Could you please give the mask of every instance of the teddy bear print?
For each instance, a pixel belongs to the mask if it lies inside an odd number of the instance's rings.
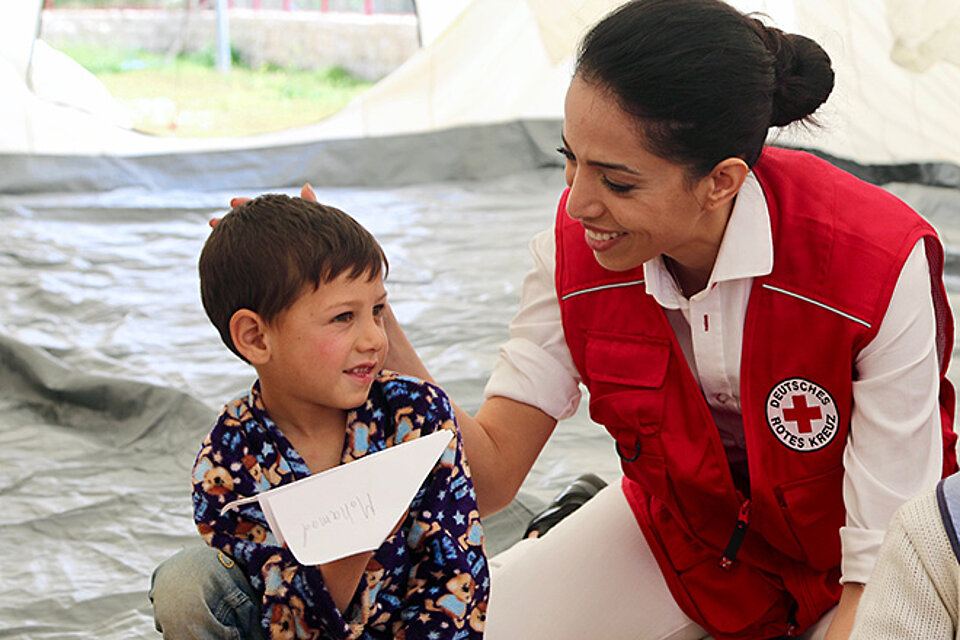
[[[468,525],[466,531],[458,539],[463,549],[473,547],[482,547],[484,542],[484,534],[482,525],[477,510],[472,510],[468,517]]]
[[[472,575],[465,573],[461,573],[446,581],[447,593],[443,594],[434,601],[429,599],[425,601],[425,605],[428,610],[441,612],[447,615],[458,628],[463,627],[467,613],[467,608],[474,597],[475,585]]]
[[[289,597],[289,609],[293,619],[295,633],[297,640],[317,640],[320,631],[314,630],[308,630],[305,617],[306,606],[302,599],[297,596],[293,595]]]
[[[264,563],[261,569],[261,573],[264,581],[264,594],[268,596],[282,596],[286,594],[286,585],[291,583],[297,571],[297,565],[292,565],[284,568],[283,561],[279,554],[274,554]]]
[[[200,482],[205,493],[216,496],[221,496],[233,492],[234,488],[234,480],[232,476],[226,468],[215,465],[208,459],[204,458],[198,462],[195,468],[194,475],[194,480]]]
[[[407,406],[401,408],[395,412],[394,418],[396,427],[395,436],[395,443],[400,444],[420,437],[420,427],[422,426],[423,418],[422,414],[416,414],[413,407]]]
[[[282,604],[278,603],[273,605],[270,621],[270,638],[273,640],[296,640],[296,633],[294,615],[290,608]]]
[[[237,524],[235,531],[237,536],[248,541],[260,544],[267,540],[268,532],[266,528],[260,524],[248,521],[242,521]]]
[[[479,602],[471,611],[468,619],[470,627],[475,631],[482,633],[485,628],[486,613],[487,607],[487,602]]]

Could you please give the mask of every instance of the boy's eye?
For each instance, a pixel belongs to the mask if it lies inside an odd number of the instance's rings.
[[[351,320],[353,316],[353,312],[345,312],[338,315],[333,318],[333,322],[347,322]]]
[[[374,317],[380,317],[382,316],[385,305],[383,304],[378,304],[373,307],[373,313]]]

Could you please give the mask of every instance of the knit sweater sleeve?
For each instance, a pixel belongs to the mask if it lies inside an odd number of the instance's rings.
[[[960,568],[952,550],[941,520],[934,491],[928,491],[904,504],[897,512],[889,527],[874,570],[866,586],[858,610],[850,640],[900,640],[908,638],[922,638],[926,640],[948,640],[957,637],[958,587]]]

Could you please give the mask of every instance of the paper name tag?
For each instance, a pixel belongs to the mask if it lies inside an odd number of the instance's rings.
[[[396,525],[412,501],[417,491],[451,441],[454,433],[443,430],[366,456],[301,480],[253,496],[230,502],[221,509],[221,514],[243,505],[259,501],[265,517],[280,544],[286,543],[298,562],[304,565],[322,564],[358,553],[377,549]]]

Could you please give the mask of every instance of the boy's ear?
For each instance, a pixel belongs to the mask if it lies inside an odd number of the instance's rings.
[[[240,309],[234,313],[230,320],[229,326],[232,341],[237,350],[253,365],[265,364],[269,359],[269,348],[265,336],[266,324],[260,315],[248,309]]]

